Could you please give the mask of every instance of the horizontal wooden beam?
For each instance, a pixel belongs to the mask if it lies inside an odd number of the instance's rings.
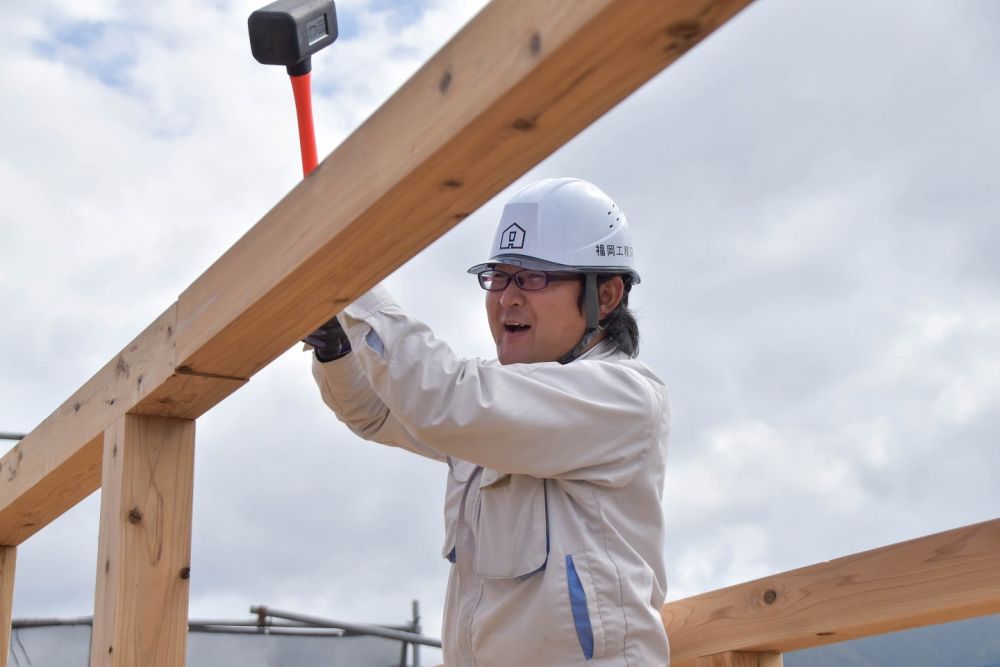
[[[696,659],[696,667],[782,667],[783,661],[781,654],[775,653],[731,652],[701,657]]]
[[[1000,518],[889,546],[665,604],[662,614],[672,648],[672,666],[695,666],[697,658],[732,651],[781,653],[847,640],[1000,612]]]
[[[747,0],[549,0],[495,0],[477,16],[315,170],[181,295],[177,303],[0,461],[0,544],[17,544],[100,486],[101,434],[125,412],[191,418],[203,413],[319,324],[381,280],[708,35],[751,1]]]

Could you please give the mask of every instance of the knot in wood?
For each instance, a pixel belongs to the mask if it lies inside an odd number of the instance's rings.
[[[537,125],[536,121],[533,119],[521,117],[513,121],[512,127],[516,130],[523,132],[533,131]]]
[[[773,589],[769,589],[764,592],[763,597],[765,604],[769,605],[773,604],[776,600],[777,596],[777,592]]]
[[[190,574],[191,570],[190,567],[182,567],[179,572],[179,577],[184,580],[190,579]]]
[[[701,26],[696,20],[681,20],[666,27],[666,33],[669,37],[687,42],[695,39],[701,31]]]
[[[130,523],[134,524],[138,524],[142,521],[143,515],[141,511],[138,508],[134,508],[129,511],[128,515],[128,519]]]

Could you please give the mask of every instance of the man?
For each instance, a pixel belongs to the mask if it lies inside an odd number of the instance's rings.
[[[549,179],[527,186],[506,205],[494,235],[489,261],[470,268],[486,291],[486,311],[499,362],[459,358],[424,325],[406,316],[382,287],[375,288],[306,340],[316,346],[313,373],[326,403],[357,435],[447,462],[449,470],[445,507],[446,538],[442,554],[451,564],[443,627],[444,654],[447,667],[497,667],[594,665],[643,667],[667,665],[669,649],[659,613],[666,592],[661,501],[669,418],[666,388],[636,357],[639,331],[627,306],[628,291],[640,281],[625,216],[606,194],[585,180]]]

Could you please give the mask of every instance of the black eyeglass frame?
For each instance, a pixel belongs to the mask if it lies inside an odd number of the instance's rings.
[[[538,291],[544,289],[553,281],[580,280],[584,275],[580,273],[557,273],[533,269],[522,269],[512,273],[496,269],[484,269],[476,274],[481,288],[487,291],[494,292],[502,291],[508,287],[512,278],[519,289],[526,291]],[[520,276],[525,273],[544,276],[544,283],[538,287],[529,287],[524,284],[524,278]],[[485,283],[488,274],[494,277],[503,277],[502,286],[487,287]]]

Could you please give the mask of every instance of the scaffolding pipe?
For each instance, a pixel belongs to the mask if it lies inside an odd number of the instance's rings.
[[[13,440],[18,441],[24,439],[26,436],[26,434],[17,433],[9,432],[0,432],[0,440]]]
[[[268,616],[323,627],[339,628],[349,633],[376,636],[399,641],[430,646],[438,648],[442,647],[442,641],[411,632],[390,629],[383,626],[351,623],[271,609],[265,606],[255,606],[250,608],[250,612],[259,616]]]
[[[10,626],[14,629],[37,628],[63,626],[92,625],[92,616],[67,619],[41,618],[35,619],[13,619]]]
[[[189,624],[189,632],[195,633],[245,635],[272,636],[312,637],[333,638],[344,638],[344,632],[339,630],[312,629],[302,626],[278,628],[270,627],[263,630],[257,627],[225,627]]]
[[[418,635],[422,633],[419,600],[412,600],[412,606],[413,626],[412,631]],[[413,667],[420,667],[420,661],[419,644],[412,644],[412,663]]]
[[[188,626],[190,631],[208,633],[257,634],[322,637],[344,637],[344,631],[337,628],[323,628],[298,622],[269,622],[262,629],[256,621],[214,620],[190,620]],[[65,619],[48,618],[28,619],[14,619],[11,624],[13,629],[22,629],[84,625],[91,626],[93,622],[92,616]]]

